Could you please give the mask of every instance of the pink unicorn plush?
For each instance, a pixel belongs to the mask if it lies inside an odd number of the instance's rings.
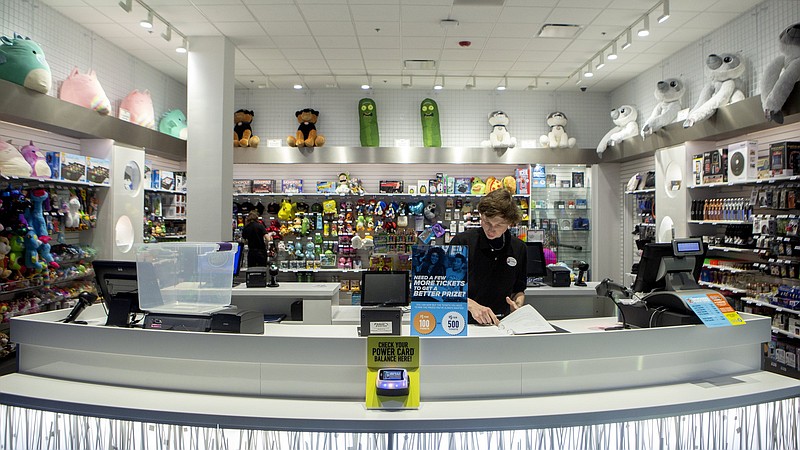
[[[92,109],[101,114],[109,114],[111,110],[111,106],[110,101],[99,82],[93,69],[86,74],[81,74],[76,66],[67,78],[63,83],[59,95],[59,99],[87,108]]]
[[[123,120],[148,128],[155,129],[155,117],[153,104],[149,90],[142,91],[134,90],[121,102],[119,109],[119,113],[118,117]]]
[[[30,143],[20,148],[20,152],[24,158],[32,168],[31,176],[33,177],[50,178],[52,174],[51,170],[42,151],[30,141]]]

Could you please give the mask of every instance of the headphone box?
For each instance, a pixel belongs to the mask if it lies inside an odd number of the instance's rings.
[[[547,273],[543,283],[553,287],[569,287],[571,283],[571,271],[566,267],[552,265],[554,266],[547,266],[546,269]]]

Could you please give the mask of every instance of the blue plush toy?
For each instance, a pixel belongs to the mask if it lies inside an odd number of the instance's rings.
[[[45,269],[46,267],[45,263],[39,260],[38,250],[42,244],[35,232],[31,229],[27,231],[24,237],[25,253],[25,257],[24,259],[26,267],[38,273]]]
[[[40,46],[29,38],[14,33],[13,39],[6,36],[0,37],[0,78],[23,86],[29,89],[46,94],[50,90],[52,82],[51,71]]]

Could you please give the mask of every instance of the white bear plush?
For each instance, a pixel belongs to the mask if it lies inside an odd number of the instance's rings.
[[[700,93],[698,101],[683,124],[684,128],[688,128],[700,121],[705,120],[712,116],[719,107],[743,100],[745,96],[739,85],[742,81],[740,77],[745,73],[745,62],[736,54],[724,53],[720,55],[712,54],[706,58],[706,66],[710,69],[709,80]]]
[[[540,142],[542,146],[552,148],[570,148],[574,147],[577,139],[568,137],[564,127],[565,127],[568,121],[564,113],[557,111],[548,115],[546,122],[550,128],[549,134],[540,136]]]
[[[606,150],[607,146],[614,146],[616,143],[628,138],[638,135],[638,125],[636,121],[638,116],[637,110],[632,105],[623,105],[618,108],[612,110],[610,115],[615,126],[603,137],[597,147],[597,154],[602,157],[602,153]]]
[[[641,134],[642,138],[657,131],[667,125],[675,121],[681,108],[680,104],[680,100],[685,92],[683,83],[680,79],[674,78],[670,78],[658,82],[654,94],[655,98],[659,101],[649,118],[645,122],[641,129]]]
[[[489,123],[492,127],[492,131],[490,134],[489,140],[482,141],[481,145],[484,147],[489,147],[497,149],[513,148],[516,144],[516,138],[512,137],[508,131],[507,126],[510,120],[506,114],[502,111],[496,111],[489,113],[488,118]]]
[[[767,65],[764,72],[760,89],[762,105],[766,118],[782,124],[783,116],[781,109],[793,89],[795,84],[800,78],[800,23],[788,27],[780,34],[779,38],[781,55]]]

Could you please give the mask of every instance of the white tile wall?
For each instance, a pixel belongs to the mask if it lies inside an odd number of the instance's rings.
[[[116,111],[122,99],[134,89],[149,89],[152,95],[156,117],[171,109],[180,109],[186,112],[186,86],[165,75],[149,64],[136,58],[37,0],[1,0],[0,5],[0,34],[10,36],[15,32],[35,40],[44,51],[53,76],[53,88],[48,95],[57,96],[60,85],[74,66],[85,72],[91,68],[95,69],[99,80]]]
[[[767,0],[733,20],[721,28],[710,33],[699,41],[691,44],[611,93],[611,102],[614,106],[627,103],[636,105],[639,109],[640,124],[650,115],[656,103],[653,93],[657,81],[671,77],[681,77],[688,89],[682,101],[683,107],[690,107],[694,105],[705,82],[705,59],[708,54],[739,52],[743,55],[748,68],[744,76],[744,91],[748,97],[760,94],[759,83],[763,67],[779,55],[778,35],[786,27],[800,21],[800,0]],[[624,63],[624,50],[619,58]]]
[[[510,117],[509,131],[521,145],[521,140],[536,140],[548,130],[545,120],[550,111],[560,110],[568,116],[567,133],[578,140],[577,147],[593,147],[612,125],[609,116],[609,95],[599,93],[559,93],[528,91],[519,92],[471,91],[381,90],[364,91],[358,90],[282,91],[271,89],[240,89],[235,92],[235,108],[252,109],[255,113],[253,129],[263,142],[267,139],[281,139],[286,146],[286,137],[295,133],[298,125],[294,114],[298,109],[311,108],[321,111],[317,126],[318,132],[326,137],[327,145],[340,146],[360,146],[357,106],[359,99],[366,97],[374,99],[377,106],[381,146],[394,146],[395,139],[409,139],[411,146],[423,146],[419,110],[421,101],[427,97],[433,98],[439,106],[442,146],[478,147],[491,131],[487,118],[488,113],[500,109]]]

